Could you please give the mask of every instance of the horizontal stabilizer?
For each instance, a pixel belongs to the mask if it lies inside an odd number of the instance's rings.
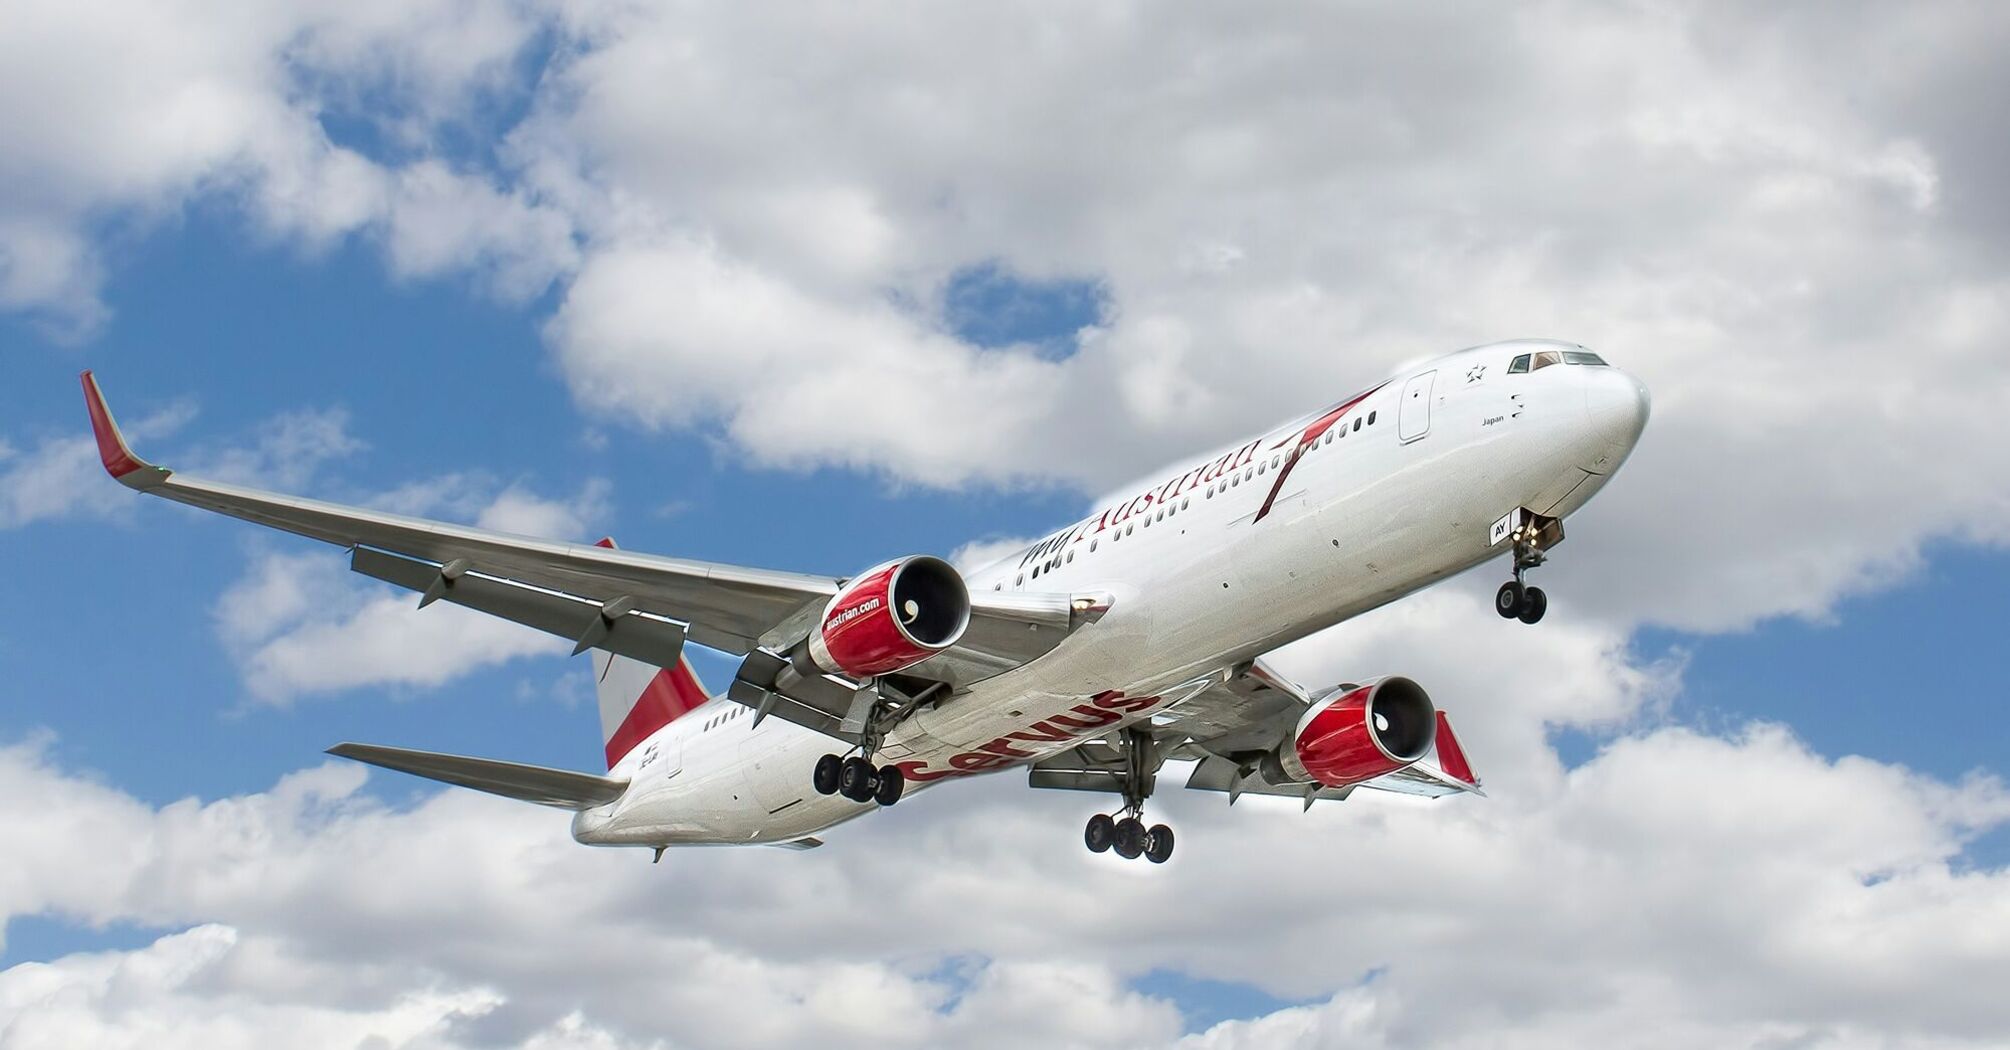
[[[330,754],[413,775],[523,801],[570,810],[584,810],[611,803],[620,797],[629,785],[626,780],[502,761],[347,742],[328,749]]]

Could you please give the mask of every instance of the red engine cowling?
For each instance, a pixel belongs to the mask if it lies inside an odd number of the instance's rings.
[[[935,557],[915,556],[882,564],[852,579],[825,607],[819,628],[808,638],[808,655],[821,670],[862,678],[901,670],[957,642],[970,620],[970,599],[963,578],[949,563]]]
[[[1314,704],[1301,719],[1291,742],[1278,750],[1279,765],[1296,781],[1314,781],[1329,787],[1351,786],[1405,768],[1422,758],[1431,749],[1436,731],[1435,710],[1426,693],[1417,683],[1405,677],[1389,677],[1339,692]]]

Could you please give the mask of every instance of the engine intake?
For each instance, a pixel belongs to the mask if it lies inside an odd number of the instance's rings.
[[[1299,722],[1292,741],[1275,754],[1282,772],[1295,782],[1315,781],[1330,788],[1350,786],[1403,769],[1424,757],[1433,745],[1436,731],[1435,709],[1423,688],[1408,678],[1393,676],[1348,689],[1313,704]]]
[[[915,664],[958,642],[969,622],[971,607],[967,588],[960,574],[947,562],[930,556],[915,556],[882,564],[852,579],[825,607],[819,628],[808,639],[808,656],[822,671],[862,678],[894,672]]]

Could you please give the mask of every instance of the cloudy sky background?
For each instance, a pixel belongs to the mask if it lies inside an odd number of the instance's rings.
[[[2010,15],[1990,3],[1429,7],[1239,5],[731,6],[418,0],[251,5],[10,1],[0,11],[0,899],[0,1047],[949,1045],[1998,1047],[2010,1028],[2010,819],[2001,634],[2010,606],[2010,139]],[[1314,810],[1166,790],[1152,806],[1182,833],[1176,862],[1155,870],[1084,853],[1077,833],[1094,800],[984,777],[851,824],[820,851],[593,852],[567,840],[564,816],[319,760],[319,748],[352,738],[590,769],[598,752],[584,666],[554,640],[358,583],[337,552],[132,496],[97,473],[74,376],[94,366],[144,455],[193,472],[512,529],[727,561],[843,574],[884,557],[1038,533],[1128,477],[1336,398],[1414,358],[1521,334],[1584,341],[1650,383],[1656,414],[1639,452],[1541,574],[1554,608],[1537,630],[1499,622],[1486,603],[1500,572],[1479,572],[1294,646],[1277,661],[1310,685],[1395,671],[1418,677],[1454,715],[1493,797],[1433,804],[1368,797]]]

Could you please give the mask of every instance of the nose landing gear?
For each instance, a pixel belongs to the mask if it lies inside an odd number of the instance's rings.
[[[1563,538],[1561,520],[1542,516],[1523,510],[1511,534],[1513,541],[1513,579],[1500,587],[1496,594],[1495,609],[1500,616],[1507,619],[1517,619],[1526,624],[1535,624],[1543,618],[1547,609],[1547,595],[1541,588],[1526,583],[1524,577],[1527,571],[1543,564],[1547,560],[1545,551]]]

